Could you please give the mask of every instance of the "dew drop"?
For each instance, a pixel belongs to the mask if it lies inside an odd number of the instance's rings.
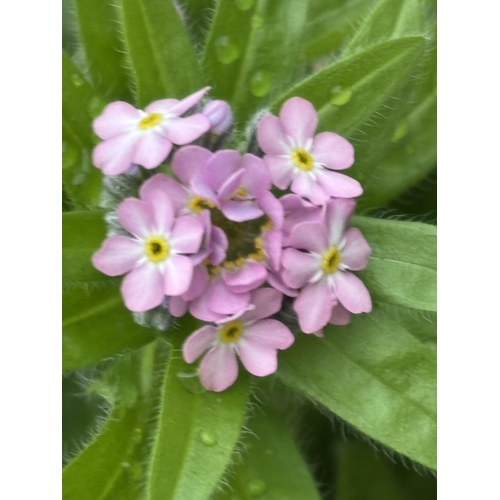
[[[337,106],[342,106],[348,103],[352,96],[352,89],[344,89],[343,90],[341,86],[337,86],[332,89],[332,96],[330,99],[330,104]]]
[[[251,23],[250,23],[252,28],[257,29],[261,27],[264,23],[264,17],[260,14],[254,14],[256,15],[252,16]]]
[[[77,186],[82,184],[85,183],[87,176],[84,172],[79,172],[73,177],[71,181],[72,185],[73,185]]]
[[[247,483],[246,487],[246,491],[248,495],[252,496],[256,496],[260,495],[266,491],[267,487],[266,483],[260,479],[252,479]]]
[[[105,102],[101,99],[98,97],[94,97],[90,100],[89,104],[88,109],[89,116],[92,118],[95,118],[101,114],[105,106]]]
[[[141,429],[140,428],[136,428],[133,430],[132,437],[132,441],[136,444],[138,444],[142,442],[143,438],[143,434]]]
[[[131,464],[129,462],[125,461],[121,463],[122,468],[127,469],[129,469]]]
[[[217,396],[216,401],[218,403],[220,403],[224,400],[222,398],[218,397]]]
[[[216,44],[216,52],[218,60],[223,64],[229,64],[235,61],[240,55],[240,50],[238,46],[227,36],[222,36],[217,39]]]
[[[82,86],[84,84],[84,80],[83,79],[79,74],[75,73],[73,73],[71,78],[74,85],[78,87]]]
[[[264,453],[266,456],[270,456],[274,455],[274,451],[271,449],[266,449],[264,452]]]
[[[403,138],[407,133],[409,128],[409,124],[407,120],[402,120],[397,126],[394,132],[392,139],[393,142],[396,142]]]
[[[251,77],[250,82],[250,90],[253,95],[257,97],[261,97],[266,96],[269,92],[271,84],[271,73],[263,70],[259,70]]]
[[[63,141],[62,144],[62,167],[65,169],[69,168],[75,165],[79,158],[79,149],[74,146]]]
[[[243,11],[250,10],[248,9],[252,8],[255,2],[255,0],[235,0],[235,3],[238,8]]]
[[[213,433],[209,432],[210,431],[201,430],[199,434],[200,441],[204,444],[208,446],[212,446],[216,444],[217,440]]]
[[[190,371],[182,371],[177,372],[177,377],[180,383],[184,389],[193,394],[200,394],[205,392],[205,388],[200,383],[198,374],[196,370]]]

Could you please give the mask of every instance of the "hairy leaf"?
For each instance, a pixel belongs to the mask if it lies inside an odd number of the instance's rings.
[[[74,204],[80,207],[98,205],[102,184],[102,173],[92,165],[91,153],[94,143],[92,128],[92,121],[95,115],[94,110],[96,103],[100,106],[102,102],[100,97],[87,81],[66,53],[62,53],[62,133],[63,137],[62,150],[63,183]]]
[[[200,88],[200,78],[198,65],[194,48],[189,38],[184,25],[172,1],[168,0],[119,0],[119,12],[121,20],[124,40],[136,82],[136,86],[138,94],[138,104],[142,107],[154,100],[168,98],[182,98]]]
[[[307,13],[307,0],[263,0],[249,1],[219,0],[206,44],[203,59],[203,65],[213,89],[213,93],[216,97],[227,100],[234,108],[236,121],[243,122],[256,110],[264,106],[288,87],[292,81],[298,60],[301,36]]]
[[[249,388],[249,377],[242,372],[234,385],[222,393],[216,393],[203,390],[197,378],[197,372],[182,359],[180,350],[182,331],[172,333],[173,354],[169,362],[165,378],[155,441],[153,445],[147,489],[147,500],[206,500],[222,476],[229,462],[239,437],[245,415]]]
[[[330,325],[325,329],[325,338],[319,339],[312,335],[300,334],[293,346],[282,354],[278,373],[284,382],[299,390],[331,411],[363,433],[404,455],[431,468],[436,468],[436,362],[434,350],[424,345],[412,331],[413,323],[409,321],[401,322],[390,306],[376,303],[373,311],[369,314],[353,315],[350,325],[338,327]]]
[[[251,500],[257,497],[261,500],[317,500],[321,498],[314,483],[311,473],[308,468],[283,420],[269,408],[259,408],[250,419],[247,425],[249,432],[243,443],[243,452],[234,470],[228,475],[229,485],[223,487],[222,491],[214,496],[214,500],[230,500],[237,498],[244,500]]]
[[[358,216],[353,219],[353,225],[361,230],[372,249],[372,254],[366,269],[357,273],[366,284],[372,296],[376,300],[424,311],[437,311],[437,273],[436,269],[437,231],[435,226],[414,222],[384,220]]]

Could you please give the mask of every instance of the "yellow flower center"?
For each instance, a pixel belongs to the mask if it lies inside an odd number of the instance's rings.
[[[292,159],[296,166],[300,168],[301,170],[308,171],[312,169],[314,165],[313,156],[312,158],[311,154],[304,149],[299,148],[292,151]]]
[[[219,338],[224,342],[230,343],[238,340],[243,332],[243,324],[238,321],[231,321],[223,326],[219,333]]]
[[[225,269],[232,270],[242,266],[245,264],[246,260],[244,257],[241,256],[236,259],[231,261],[226,261],[222,264]]]
[[[235,194],[237,196],[244,197],[248,194],[246,189],[243,187],[239,187]]]
[[[169,256],[170,250],[170,246],[168,242],[161,236],[150,236],[146,241],[145,246],[145,250],[148,257],[152,262],[159,262],[165,260]]]
[[[331,246],[323,255],[321,264],[322,270],[326,273],[332,273],[336,271],[341,261],[341,255],[339,250],[335,246]]]
[[[140,129],[147,129],[152,127],[160,123],[163,117],[161,113],[154,112],[154,113],[149,114],[140,120],[138,125]]]
[[[191,210],[196,213],[200,213],[203,209],[210,209],[215,207],[215,204],[211,201],[204,198],[198,195],[194,195],[196,196],[191,197],[188,202],[188,205]]]

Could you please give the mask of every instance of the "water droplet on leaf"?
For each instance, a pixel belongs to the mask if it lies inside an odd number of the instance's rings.
[[[125,461],[121,463],[122,468],[127,469],[130,467],[130,463],[126,461]]]
[[[409,128],[409,124],[407,120],[402,120],[397,126],[394,132],[392,139],[393,142],[396,142],[403,138],[407,133]]]
[[[241,10],[245,11],[248,10],[253,7],[254,3],[254,0],[235,0],[235,3],[237,7]]]
[[[198,374],[196,370],[190,371],[183,371],[177,372],[177,377],[180,383],[184,389],[193,394],[200,394],[206,391],[206,390],[200,383]]]
[[[266,96],[269,92],[271,84],[271,73],[267,71],[260,70],[255,73],[250,80],[250,90],[253,95],[257,97],[261,97]]]
[[[267,486],[265,482],[260,479],[252,479],[247,483],[246,490],[247,494],[251,496],[257,496],[265,492],[267,488]]]
[[[132,437],[132,441],[136,444],[138,444],[142,442],[143,436],[142,430],[140,428],[136,428],[133,430]]]
[[[95,118],[101,114],[106,104],[103,100],[98,97],[94,97],[90,100],[89,104],[88,109],[89,116],[92,118]]]
[[[135,482],[140,480],[142,478],[143,468],[141,464],[139,463],[135,463],[131,465],[130,466],[127,471],[131,480]]]
[[[74,146],[63,141],[62,144],[62,167],[66,169],[71,167],[76,164],[79,158],[79,149]]]
[[[79,74],[75,73],[73,73],[71,78],[74,85],[78,87],[82,86],[84,84],[84,80]]]
[[[341,86],[337,86],[332,89],[332,96],[330,99],[330,104],[337,106],[343,106],[349,102],[353,94],[351,89],[344,89],[343,90]]]
[[[200,441],[204,444],[208,446],[212,446],[216,444],[217,440],[213,433],[212,433],[208,431],[202,430],[199,434]]]
[[[229,64],[233,62],[238,58],[240,54],[240,50],[238,46],[227,36],[222,36],[217,39],[216,44],[216,49],[217,59],[223,64]]]
[[[256,14],[252,17],[251,22],[251,27],[255,29],[257,29],[261,27],[264,23],[264,18],[263,16],[259,14]]]

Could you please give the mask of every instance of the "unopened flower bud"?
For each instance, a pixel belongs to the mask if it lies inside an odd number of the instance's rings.
[[[220,100],[209,101],[203,109],[203,113],[209,120],[211,125],[210,132],[211,132],[217,135],[221,135],[229,130],[233,124],[233,114],[229,105],[227,102]]]

